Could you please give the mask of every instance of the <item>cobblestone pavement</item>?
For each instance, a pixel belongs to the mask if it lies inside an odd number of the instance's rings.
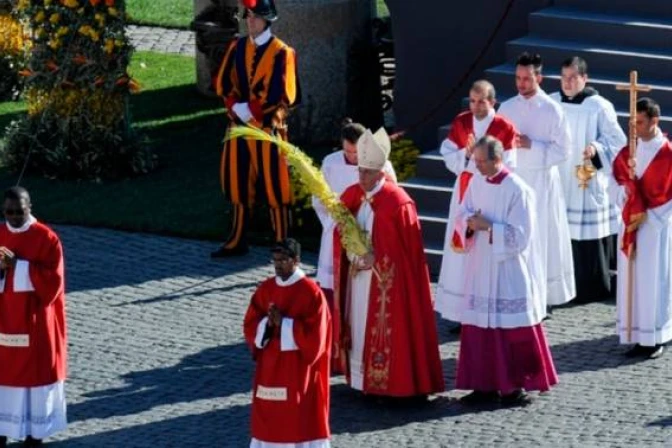
[[[249,438],[250,385],[253,363],[241,337],[241,324],[245,307],[256,284],[271,273],[267,248],[254,248],[248,257],[222,262],[211,262],[207,256],[216,244],[104,230],[58,227],[64,243],[67,267],[70,358],[70,374],[67,386],[70,427],[49,446],[66,448],[89,447],[131,448],[158,447],[246,447]],[[525,409],[488,408],[471,410],[455,401],[465,392],[449,391],[424,406],[412,408],[387,408],[358,398],[337,378],[333,379],[331,419],[334,447],[598,447],[645,447],[672,446],[672,353],[654,361],[636,363],[625,359],[614,335],[614,303],[601,303],[557,310],[546,326],[562,384]],[[447,385],[454,384],[457,341],[449,335],[445,324],[440,322],[441,352]],[[307,270],[311,270],[316,257],[306,253]]]
[[[195,56],[195,35],[192,31],[143,26],[129,25],[127,28],[127,35],[137,51],[154,51],[158,52],[179,54],[191,56]]]

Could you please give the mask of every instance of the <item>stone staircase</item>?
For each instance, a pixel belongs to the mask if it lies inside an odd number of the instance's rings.
[[[528,35],[507,43],[504,64],[486,70],[484,77],[494,83],[500,102],[516,94],[514,79],[516,57],[525,50],[543,55],[545,78],[541,87],[549,93],[559,90],[560,64],[568,57],[576,55],[586,58],[589,68],[589,84],[614,103],[622,126],[627,131],[628,107],[628,94],[614,89],[615,83],[628,83],[629,70],[638,70],[640,83],[649,85],[654,89],[650,94],[662,107],[661,128],[666,132],[672,132],[672,4],[672,0],[556,0],[552,6],[530,14]],[[449,204],[455,177],[446,170],[438,150],[422,154],[419,158],[416,177],[404,183],[404,187],[416,201],[423,228],[426,255],[433,276],[439,272]],[[439,141],[447,134],[448,124],[438,130]]]

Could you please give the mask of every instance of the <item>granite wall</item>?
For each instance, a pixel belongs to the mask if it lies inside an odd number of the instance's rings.
[[[275,0],[279,18],[273,25],[273,32],[297,51],[298,68],[303,101],[290,117],[290,138],[302,144],[337,141],[341,120],[346,116],[348,92],[348,56],[355,39],[368,38],[368,26],[371,20],[373,8],[370,0]],[[207,55],[197,51],[197,72],[199,88],[204,94],[212,94],[210,87],[210,73],[218,67],[209,66]],[[197,15],[209,4],[210,0],[195,0],[195,11]],[[241,33],[245,33],[245,23],[241,22]],[[219,0],[230,5],[231,0]]]
[[[277,0],[279,19],[273,26],[274,33],[296,49],[298,57],[298,67],[303,97],[303,104],[296,109],[290,122],[290,130],[292,138],[297,141],[315,143],[336,140],[338,135],[340,122],[346,113],[346,106],[348,91],[348,53],[355,39],[365,37],[372,12],[372,3],[368,0]]]

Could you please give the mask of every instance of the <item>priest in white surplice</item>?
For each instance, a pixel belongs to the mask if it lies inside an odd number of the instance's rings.
[[[451,196],[441,269],[436,289],[435,308],[444,318],[457,322],[460,320],[456,306],[463,294],[462,287],[464,254],[458,242],[454,239],[450,230],[459,206],[476,171],[475,166],[471,158],[473,148],[477,140],[486,135],[493,136],[501,141],[504,147],[504,163],[510,167],[515,167],[515,148],[517,133],[514,126],[505,118],[495,112],[495,89],[489,81],[479,80],[474,83],[469,94],[469,111],[460,113],[453,122],[449,133],[439,149],[446,166],[456,177],[454,189]]]
[[[545,314],[543,299],[545,280],[539,259],[540,251],[534,246],[540,243],[536,237],[535,194],[520,177],[511,172],[502,164],[503,148],[498,140],[490,136],[480,139],[474,150],[473,159],[480,174],[474,177],[456,216],[454,230],[465,248],[464,295],[460,301],[462,329],[456,383],[456,388],[475,391],[462,399],[467,403],[500,400],[505,404],[518,405],[527,404],[530,400],[524,391],[548,391],[558,380],[541,322]]]
[[[511,120],[521,134],[517,150],[517,166],[516,173],[536,192],[536,215],[539,222],[539,237],[541,241],[542,259],[546,277],[547,305],[560,305],[568,302],[576,296],[573,261],[566,207],[558,167],[568,159],[571,148],[571,137],[565,116],[560,105],[554,101],[540,88],[542,63],[539,55],[532,56],[524,52],[518,59],[516,65],[516,85],[519,95],[508,100],[501,105],[499,113]]]
[[[621,344],[635,343],[634,347],[627,352],[627,356],[657,358],[663,354],[664,346],[672,337],[672,145],[658,127],[661,108],[650,98],[642,98],[637,103],[637,143],[636,158],[632,160],[627,146],[620,151],[613,164],[613,177],[609,190],[612,200],[623,209],[623,223],[619,236],[617,298],[617,327]],[[630,168],[634,166],[635,178],[631,178]]]
[[[341,130],[342,150],[331,153],[324,158],[321,166],[321,170],[327,183],[335,194],[340,196],[346,188],[359,182],[357,147],[357,142],[366,129],[364,126],[347,118]],[[316,280],[322,289],[329,305],[330,310],[333,311],[333,238],[335,223],[324,206],[317,197],[313,197],[312,202],[313,207],[323,227],[321,239]],[[338,347],[338,339],[334,338],[335,347],[332,351],[332,371],[340,373],[340,364],[339,357],[341,353]],[[384,166],[383,170],[389,180],[396,183],[396,175],[392,165],[388,159]],[[339,335],[338,320],[334,319],[334,334]]]
[[[586,302],[615,297],[615,291],[612,287],[612,271],[616,269],[617,236],[619,223],[619,212],[609,200],[608,186],[612,163],[616,154],[628,141],[618,122],[613,105],[586,84],[588,79],[586,62],[581,57],[572,57],[562,63],[561,91],[551,94],[551,98],[561,104],[568,122],[572,136],[572,149],[569,159],[560,166],[560,174],[564,189],[572,245],[577,293],[575,301]],[[577,168],[585,164],[596,171],[593,178],[589,180],[585,188],[581,186],[577,176]]]

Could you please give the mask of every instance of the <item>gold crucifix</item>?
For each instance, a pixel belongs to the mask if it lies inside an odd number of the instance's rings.
[[[636,155],[637,143],[636,122],[637,112],[636,108],[638,92],[647,92],[651,90],[650,86],[638,85],[638,75],[637,71],[630,71],[630,83],[625,85],[616,85],[616,90],[629,91],[630,95],[629,110],[629,140],[628,142],[630,154],[630,177],[634,180],[636,176],[634,164]],[[628,265],[626,283],[626,329],[628,342],[631,342],[632,336],[632,313],[634,298],[634,251],[628,257]]]
[[[628,142],[630,153],[630,160],[635,160],[637,145],[636,120],[637,112],[636,108],[638,92],[650,92],[652,87],[638,84],[638,72],[634,70],[630,72],[630,80],[629,84],[620,84],[616,85],[616,90],[629,91],[630,95],[629,108],[629,123]],[[631,178],[635,179],[635,172],[631,162],[631,169],[630,174]]]

